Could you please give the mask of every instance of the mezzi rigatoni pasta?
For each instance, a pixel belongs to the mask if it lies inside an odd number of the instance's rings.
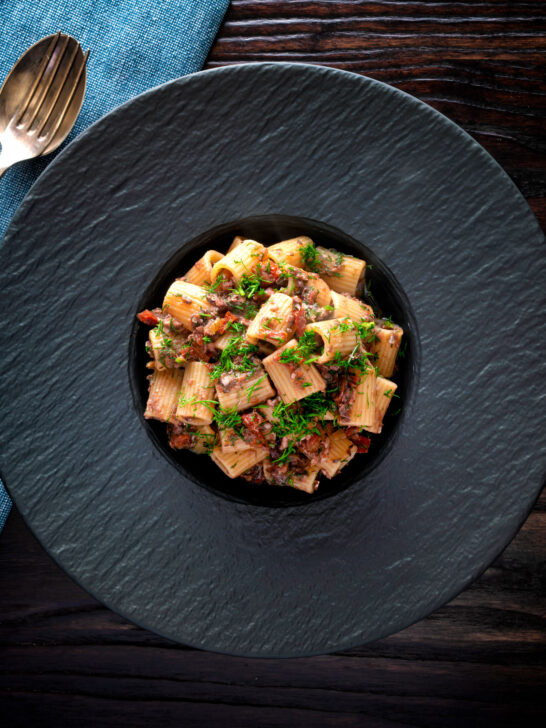
[[[322,351],[316,359],[317,363],[323,364],[335,359],[337,354],[343,357],[353,351],[358,342],[358,334],[355,328],[351,324],[350,319],[333,319],[329,320],[311,323],[306,326],[306,331],[312,332],[319,337],[322,343]]]
[[[289,482],[290,487],[310,493],[314,492],[318,486],[317,478],[321,469],[318,466],[309,464],[305,469],[298,473],[291,476]],[[271,485],[284,485],[285,483],[278,481],[277,469],[269,457],[263,461],[264,479]]]
[[[247,449],[228,453],[223,452],[221,448],[216,447],[211,454],[212,459],[229,478],[235,478],[264,460],[267,456],[268,452],[266,448]]]
[[[287,264],[301,268],[302,264],[302,260],[301,255],[302,249],[312,243],[311,237],[302,236],[284,240],[267,247],[268,256],[278,264],[283,265]]]
[[[244,440],[244,438],[234,428],[219,429],[219,440],[221,449],[223,453],[239,452],[243,450],[252,449],[252,445]]]
[[[312,394],[326,389],[325,381],[314,365],[303,361],[294,367],[291,360],[286,356],[298,346],[298,342],[294,339],[264,359],[263,364],[273,383],[279,395],[285,403],[292,403]]]
[[[207,301],[207,291],[202,287],[183,280],[176,280],[170,286],[165,296],[163,303],[163,310],[179,322],[187,329],[191,330],[193,328],[192,317],[203,313],[211,313],[214,307]]]
[[[246,237],[239,235],[235,235],[227,251],[228,254],[242,243],[244,242],[245,238]]]
[[[183,375],[183,371],[179,369],[168,369],[163,371],[155,370],[151,376],[149,392],[146,409],[144,415],[145,418],[151,418],[166,422],[173,421],[178,401],[180,389],[182,385]]]
[[[370,367],[363,372],[352,370],[350,386],[353,392],[353,397],[352,404],[346,415],[341,416],[339,420],[340,424],[347,426],[354,426],[369,430],[375,428],[376,416],[376,374],[373,367]]]
[[[190,283],[201,286],[204,283],[210,283],[211,279],[212,269],[215,264],[224,257],[224,255],[214,250],[209,250],[194,264],[184,276],[184,280]]]
[[[364,260],[348,255],[340,255],[320,246],[316,248],[318,253],[324,260],[335,260],[338,267],[335,272],[331,275],[324,274],[323,277],[327,284],[335,291],[348,294],[352,296],[358,295],[362,288],[364,280],[366,264]]]
[[[214,446],[216,438],[216,432],[208,424],[203,426],[196,426],[194,429],[196,436],[195,441],[191,449],[191,450],[197,454],[210,454]]]
[[[292,265],[288,265],[281,268],[282,274],[287,280],[286,293],[293,296],[301,294],[302,289],[313,292],[313,302],[320,306],[329,306],[331,299],[331,291],[329,286],[320,276],[315,273],[307,271]]]
[[[382,429],[383,420],[392,399],[396,396],[397,384],[385,378],[378,376],[376,382],[376,403],[375,418],[373,426],[367,428],[368,432],[380,433]]]
[[[375,330],[375,341],[373,342],[371,350],[377,357],[377,365],[380,375],[387,378],[393,375],[396,360],[402,339],[403,331],[401,327],[389,323],[388,329],[383,321],[381,325],[376,325]]]
[[[187,424],[192,424],[196,426],[210,425],[213,420],[213,411],[215,399],[215,386],[211,383],[209,366],[203,362],[188,362],[185,367],[176,413],[176,419]]]
[[[357,452],[357,447],[346,435],[343,429],[337,429],[329,434],[329,447],[327,452],[323,457],[321,461],[321,470],[327,478],[331,479],[346,465],[350,462]]]
[[[359,453],[367,453],[371,440],[366,433],[380,434],[385,417],[391,417],[390,401],[398,396],[396,383],[392,379],[404,331],[389,319],[377,316],[371,306],[357,297],[364,280],[366,261],[317,245],[307,235],[268,244],[236,235],[226,253],[211,249],[167,289],[161,308],[139,312],[138,319],[150,327],[147,344],[151,372],[145,418],[165,422],[168,444],[177,451],[186,449],[210,457],[228,478],[242,478],[256,485],[285,486],[311,494],[317,489],[321,475],[331,480]]]
[[[250,375],[242,374],[238,375],[234,375],[234,385],[227,389],[223,387],[221,383],[216,386],[216,394],[221,407],[225,410],[232,409],[239,411],[252,408],[254,406],[261,403],[275,395],[275,391],[272,387],[266,372],[260,367],[255,372]]]
[[[340,319],[349,318],[354,321],[369,321],[373,320],[373,311],[372,307],[352,297],[341,294],[333,290],[331,292],[331,302],[333,309],[333,317]]]
[[[293,301],[291,297],[283,293],[277,292],[271,295],[267,301],[261,307],[247,329],[246,336],[248,341],[255,343],[259,340],[263,340],[277,347],[285,343],[292,335],[294,331]]]
[[[237,245],[212,267],[211,278],[213,283],[217,280],[218,275],[222,274],[226,277],[230,277],[236,282],[240,281],[244,275],[250,275],[255,272],[256,268],[262,265],[266,259],[267,255],[266,248],[256,241],[247,239]]]

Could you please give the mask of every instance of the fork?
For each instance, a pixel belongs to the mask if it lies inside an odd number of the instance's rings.
[[[59,32],[42,39],[28,49],[12,68],[0,91],[0,176],[15,163],[52,152],[62,143],[74,125],[82,105],[86,86],[86,66],[89,50],[84,54],[80,44],[71,36]]]

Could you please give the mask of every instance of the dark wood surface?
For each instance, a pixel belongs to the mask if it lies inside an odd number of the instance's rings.
[[[546,725],[546,498],[543,494],[517,537],[494,564],[464,593],[423,621],[374,644],[333,655],[293,660],[251,660],[206,653],[175,645],[133,625],[104,608],[71,581],[44,552],[14,510],[0,538],[0,722],[6,726],[189,726],[324,726],[421,727]],[[209,57],[208,67],[254,60],[291,60],[325,64],[362,73],[391,84],[431,104],[470,132],[510,174],[546,229],[546,140],[544,133],[546,110],[546,2],[460,2],[235,0]]]

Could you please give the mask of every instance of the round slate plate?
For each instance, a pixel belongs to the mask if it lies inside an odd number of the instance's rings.
[[[1,473],[20,511],[47,550],[68,573],[99,600],[131,620],[172,639],[210,650],[253,656],[296,656],[348,648],[399,630],[446,602],[483,571],[515,534],[539,493],[545,473],[546,437],[543,414],[546,271],[542,233],[523,199],[496,163],[463,131],[426,105],[388,86],[349,73],[303,65],[250,64],[203,72],[154,89],[118,109],[87,130],[54,161],[33,188],[12,223],[1,250],[2,372]],[[405,291],[411,315],[412,371],[403,411],[384,455],[360,478],[329,497],[283,507],[229,499],[210,490],[167,459],[139,413],[131,356],[135,313],[149,286],[183,245],[218,226],[268,214],[306,218],[342,231],[371,250]]]

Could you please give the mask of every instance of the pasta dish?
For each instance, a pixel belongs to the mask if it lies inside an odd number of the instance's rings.
[[[177,450],[186,449],[209,456],[229,478],[241,477],[253,483],[287,486],[311,493],[318,487],[319,477],[333,478],[358,453],[367,453],[371,442],[369,435],[381,432],[384,417],[398,386],[390,379],[395,371],[403,330],[388,318],[379,318],[371,307],[358,298],[364,285],[366,261],[319,246],[305,235],[266,246],[237,235],[226,254],[210,250],[168,288],[161,307],[136,314],[141,322],[151,327],[146,345],[150,360],[149,393],[144,417],[166,423],[169,446]]]

